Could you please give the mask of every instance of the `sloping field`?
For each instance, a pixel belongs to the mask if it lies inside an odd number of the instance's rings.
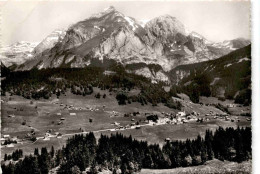
[[[182,168],[170,169],[164,169],[160,170],[154,169],[143,169],[141,170],[141,174],[247,174],[252,173],[252,161],[247,161],[240,163],[225,161],[220,161],[216,159],[207,162],[203,165],[191,167]]]

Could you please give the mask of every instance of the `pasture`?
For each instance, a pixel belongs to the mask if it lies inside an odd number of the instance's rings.
[[[157,114],[159,117],[163,117],[163,113],[177,113],[178,111],[167,107],[162,104],[154,107],[150,104],[142,106],[140,103],[133,103],[119,106],[115,97],[115,92],[110,93],[105,90],[101,90],[94,88],[95,93],[99,92],[101,95],[100,99],[95,98],[94,94],[86,96],[74,95],[69,92],[65,95],[61,95],[58,99],[54,96],[48,100],[33,100],[25,99],[19,96],[8,96],[2,97],[2,125],[1,127],[2,135],[9,135],[15,137],[22,141],[12,147],[1,146],[1,154],[9,153],[18,148],[23,149],[25,155],[33,152],[34,148],[46,147],[50,149],[52,145],[56,150],[65,144],[67,138],[76,133],[88,132],[93,131],[97,138],[102,134],[111,135],[109,134],[119,132],[127,136],[131,135],[138,140],[145,140],[151,143],[158,143],[162,145],[166,137],[172,140],[183,140],[187,138],[194,138],[199,134],[203,136],[206,129],[214,130],[220,126],[227,127],[246,126],[250,126],[251,122],[246,120],[247,117],[238,116],[240,122],[234,122],[218,119],[213,119],[213,116],[206,116],[210,119],[206,122],[200,123],[193,121],[183,124],[147,125],[145,113]],[[183,100],[184,109],[188,114],[194,111],[202,114],[199,116],[205,118],[205,115],[211,111],[221,114],[223,112],[213,106],[209,106],[191,103],[190,101]],[[115,128],[122,126],[130,125],[137,122],[141,125],[140,129],[120,129],[115,130]],[[34,143],[25,139],[26,135],[33,130],[38,140]],[[50,140],[42,140],[48,130],[51,135]],[[139,114],[135,116],[131,115],[127,117],[123,115],[139,111]],[[64,136],[58,138],[53,135],[58,132]],[[103,94],[107,95],[103,99]],[[119,122],[119,126],[114,124]]]

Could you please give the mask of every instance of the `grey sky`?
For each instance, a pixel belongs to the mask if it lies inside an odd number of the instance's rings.
[[[250,37],[250,2],[236,2],[232,1],[220,2],[208,2],[198,1],[194,2],[166,1],[162,2],[150,1],[151,2],[145,1],[139,2],[135,1],[127,2],[98,1],[86,2],[81,1],[73,2],[66,1],[62,2],[55,1],[43,2],[0,2],[2,17],[1,24],[2,44],[10,44],[19,41],[40,41],[46,37],[49,33],[58,28],[66,28],[71,25],[90,16],[92,14],[100,12],[105,8],[112,5],[119,11],[124,14],[139,19],[151,19],[161,15],[168,14],[175,17],[181,21],[189,30],[198,32],[211,41],[220,41],[242,37],[249,39]]]

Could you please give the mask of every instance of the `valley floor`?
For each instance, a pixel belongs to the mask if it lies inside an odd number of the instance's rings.
[[[95,88],[95,93],[100,92],[101,96],[105,93],[107,97],[98,99],[94,97],[94,94],[85,97],[67,93],[66,96],[62,95],[59,99],[53,97],[49,100],[30,100],[17,96],[8,96],[2,97],[1,106],[2,104],[2,125],[1,129],[2,135],[7,135],[11,138],[15,138],[18,142],[17,144],[7,145],[2,145],[1,154],[10,154],[16,149],[22,149],[25,155],[32,153],[35,148],[47,147],[49,150],[53,145],[55,149],[61,148],[66,142],[67,138],[79,133],[86,133],[92,131],[98,139],[101,134],[111,135],[109,134],[119,132],[127,136],[131,135],[135,139],[148,141],[148,143],[157,143],[163,146],[166,138],[173,140],[184,140],[188,138],[194,138],[198,135],[204,136],[205,131],[209,129],[213,131],[220,126],[224,127],[251,126],[251,122],[247,117],[236,115],[231,115],[229,120],[221,119],[214,119],[212,115],[206,116],[211,110],[216,114],[224,114],[221,110],[209,105],[203,105],[192,103],[183,99],[184,110],[188,113],[195,112],[200,113],[200,117],[206,120],[201,123],[191,120],[184,124],[148,123],[146,119],[146,113],[152,114],[156,114],[163,119],[165,118],[165,113],[172,113],[176,114],[178,111],[167,107],[161,104],[154,107],[150,104],[142,106],[140,103],[133,103],[122,106],[119,106],[115,98],[115,94],[110,95],[108,91],[102,91]],[[33,142],[25,139],[26,135],[30,134],[33,130],[37,141]],[[123,115],[139,111],[139,114],[135,116],[131,115],[126,117]],[[236,111],[251,109],[249,108],[237,108]],[[58,137],[56,133],[60,133],[62,136]],[[139,126],[135,125],[138,121]],[[209,98],[208,100],[214,101]]]

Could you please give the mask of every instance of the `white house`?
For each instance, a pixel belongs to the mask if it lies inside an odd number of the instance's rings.
[[[11,136],[9,135],[3,135],[4,138],[9,138]]]
[[[185,111],[181,112],[183,111],[179,112],[175,115],[181,117],[186,116],[186,115]]]
[[[70,113],[70,116],[76,116],[76,113]]]

